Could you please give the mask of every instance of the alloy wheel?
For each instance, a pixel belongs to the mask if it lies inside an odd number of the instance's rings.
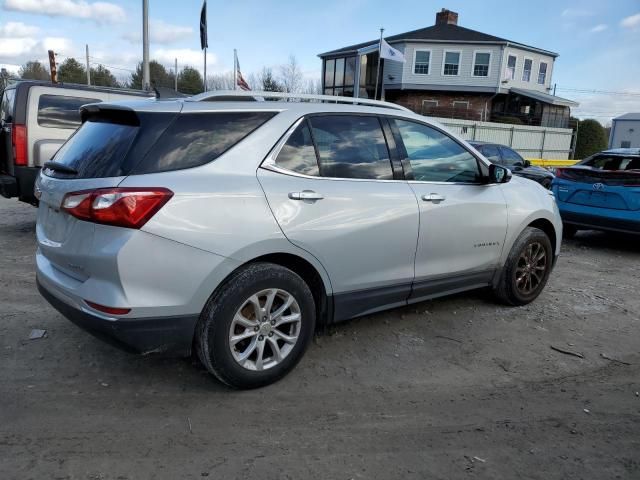
[[[272,368],[282,362],[291,352],[296,344],[301,331],[301,313],[299,304],[293,296],[285,290],[274,288],[260,291],[245,300],[234,316],[229,331],[229,346],[234,359],[240,365],[249,370],[260,371]]]
[[[515,272],[515,277],[516,287],[521,294],[528,295],[532,294],[541,284],[544,278],[548,265],[548,260],[546,251],[543,245],[539,242],[532,242],[525,247],[519,256]]]

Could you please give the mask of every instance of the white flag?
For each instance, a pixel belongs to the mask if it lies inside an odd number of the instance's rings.
[[[380,51],[380,57],[386,59],[400,62],[405,63],[406,61],[403,53],[396,49],[392,48],[383,38],[382,41]]]

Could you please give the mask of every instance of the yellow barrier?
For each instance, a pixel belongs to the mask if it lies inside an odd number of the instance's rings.
[[[534,165],[545,167],[555,167],[570,166],[576,164],[581,160],[566,160],[550,159],[530,158],[529,161]]]

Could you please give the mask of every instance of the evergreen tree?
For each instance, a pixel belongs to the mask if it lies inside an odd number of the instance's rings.
[[[87,79],[86,74],[86,70],[83,64],[82,64],[73,58],[67,58],[59,67],[57,76],[59,82],[70,83],[86,84]]]
[[[150,76],[151,84],[157,87],[174,88],[174,74],[167,72],[164,66],[155,60],[151,60],[149,64]],[[138,89],[138,90],[142,89],[142,62],[139,62],[136,68],[136,71],[132,73],[129,83],[129,88]]]
[[[95,68],[90,69],[91,84],[97,86],[119,87],[119,85],[114,75],[107,68],[102,65],[99,65]]]
[[[606,136],[604,127],[595,119],[587,119],[579,122],[576,142],[576,146],[574,158],[579,159],[583,159],[593,154],[601,151],[607,149],[608,139]]]
[[[204,92],[203,79],[200,73],[197,69],[187,66],[185,66],[178,75],[178,91],[182,93],[193,95]]]

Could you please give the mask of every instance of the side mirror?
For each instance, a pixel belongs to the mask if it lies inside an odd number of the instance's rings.
[[[524,168],[527,168],[531,166],[531,162],[530,161],[525,159],[524,162]]]
[[[489,165],[489,184],[495,184],[506,183],[510,181],[512,176],[510,170],[504,167],[494,164]]]

